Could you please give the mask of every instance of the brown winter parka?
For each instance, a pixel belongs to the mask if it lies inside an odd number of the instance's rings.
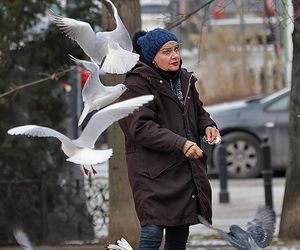
[[[196,78],[185,70],[181,68],[181,81],[184,100],[183,106],[166,81],[151,67],[143,63],[138,63],[133,70],[127,73],[125,84],[128,89],[119,99],[124,100],[143,95],[154,94],[154,100],[119,122],[125,137],[126,156],[129,179],[133,194],[136,209],[141,225],[152,224],[166,226],[190,225],[198,223],[197,213],[202,214],[210,223],[212,218],[211,197],[211,188],[207,177],[206,156],[198,159],[189,159],[185,157],[182,151],[183,146],[187,139],[199,144],[206,127],[216,125],[209,115],[203,108],[195,87]]]

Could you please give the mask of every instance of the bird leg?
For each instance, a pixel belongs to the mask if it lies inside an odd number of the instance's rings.
[[[83,166],[83,168],[84,174],[88,176],[89,174],[89,170]]]
[[[98,173],[97,172],[93,167],[91,164],[91,168],[92,170],[94,175]]]

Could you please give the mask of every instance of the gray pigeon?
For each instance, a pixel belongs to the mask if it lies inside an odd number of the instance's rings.
[[[221,229],[211,226],[202,216],[198,215],[199,221],[206,226],[216,231],[227,241],[235,248],[241,250],[258,250],[267,247],[271,243],[275,229],[275,221],[276,219],[274,210],[270,209],[266,207],[259,207],[253,220],[248,222],[246,231],[236,225],[230,226],[229,231],[231,232],[226,232]]]

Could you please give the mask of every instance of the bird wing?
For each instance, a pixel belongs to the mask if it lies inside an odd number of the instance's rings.
[[[93,148],[96,141],[103,131],[107,129],[111,124],[125,117],[143,105],[154,99],[153,98],[153,95],[145,95],[143,96],[136,97],[124,101],[115,103],[104,108],[99,111],[93,115],[82,132],[79,138],[73,142],[83,147]]]
[[[62,143],[74,145],[70,139],[66,136],[59,132],[53,129],[46,127],[34,125],[24,125],[26,126],[21,126],[12,128],[8,130],[8,134],[13,135],[25,135],[33,137],[54,137],[60,140]]]
[[[14,236],[19,245],[25,250],[34,250],[34,249],[31,243],[26,234],[23,230],[18,228],[18,229],[13,230]]]
[[[114,86],[105,86],[105,91],[100,92],[98,89],[94,89],[92,94],[89,95],[90,99],[85,100],[84,103],[84,108],[80,117],[78,124],[78,126],[80,126],[87,115],[89,113],[95,110],[98,110],[108,105],[112,104],[115,100],[119,98],[126,89],[125,85],[123,84],[118,84]]]
[[[90,104],[85,103],[84,106],[84,107],[79,118],[78,125],[79,126],[81,126],[82,123],[86,117],[91,111],[91,109],[89,105]]]
[[[116,29],[112,30],[114,31],[107,32],[103,32],[103,34],[116,42],[119,43],[122,48],[126,50],[131,51],[133,50],[132,42],[129,34],[128,31],[122,21],[115,6],[114,5],[110,0],[106,0],[104,1],[108,3],[111,5],[113,12],[114,18],[116,22]]]
[[[100,70],[99,66],[95,62],[91,61],[82,60],[78,59],[71,55],[69,55],[72,61],[73,61],[78,65],[82,67],[86,70],[90,72],[90,75],[87,80],[83,88],[82,92],[82,96],[83,102],[85,102],[93,99],[93,96],[100,95],[104,95],[106,91],[105,87],[101,82],[99,78],[99,73],[104,76],[104,71]]]
[[[274,210],[271,209],[266,207],[258,207],[257,211],[253,220],[249,221],[247,224],[247,230],[259,247],[263,248],[268,246],[271,242],[272,241],[275,230],[275,226],[276,218]]]
[[[133,249],[127,241],[123,238],[120,239],[122,240],[118,240],[117,243],[118,244],[110,244],[106,247],[107,249],[120,250],[133,250]]]
[[[221,229],[215,227],[209,224],[205,218],[200,215],[198,215],[198,218],[200,222],[201,223],[205,226],[213,230],[217,231],[222,238],[230,243],[231,245],[240,250],[249,250],[245,245],[241,239],[231,232],[228,233]]]
[[[97,38],[95,33],[89,23],[71,18],[64,17],[56,15],[52,13],[51,12],[50,17],[52,20],[60,29],[66,36],[73,40],[75,40],[88,56],[92,58],[98,56],[99,52],[94,50],[96,50],[97,44]]]
[[[75,62],[78,65],[82,67],[86,70],[93,74],[99,74],[99,67],[97,63],[96,65],[96,63],[92,61],[82,60],[78,59],[71,55],[69,55],[71,60]]]

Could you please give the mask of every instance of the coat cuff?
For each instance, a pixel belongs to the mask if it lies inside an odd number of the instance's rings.
[[[182,152],[183,147],[185,143],[187,140],[187,139],[181,136],[178,136],[175,142],[174,149],[174,151],[178,152]]]

